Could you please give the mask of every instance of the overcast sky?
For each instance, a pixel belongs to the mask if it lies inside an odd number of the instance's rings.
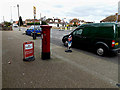
[[[12,19],[15,20],[13,21],[18,20],[18,15],[17,4],[19,4],[20,14],[21,15],[23,20],[28,19],[32,19],[33,17],[33,6],[37,7],[36,8],[36,18],[39,19],[40,17],[40,12],[43,18],[43,16],[46,16],[47,18],[51,18],[56,17],[61,19],[66,18],[67,20],[75,18],[77,18],[81,20],[89,21],[93,21],[98,22],[106,17],[106,16],[113,15],[117,12],[118,12],[118,1],[120,0],[1,0],[0,7],[0,22],[3,22],[3,15],[6,22],[11,20],[11,8],[12,10]]]

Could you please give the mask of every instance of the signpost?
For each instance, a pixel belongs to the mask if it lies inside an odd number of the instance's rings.
[[[36,12],[36,7],[34,5],[33,7],[34,19],[34,29],[33,36],[33,40],[37,39],[36,38],[35,28],[35,24]]]
[[[28,42],[24,42],[23,45],[23,61],[31,61],[35,60],[34,55],[34,42],[30,41],[26,41]]]

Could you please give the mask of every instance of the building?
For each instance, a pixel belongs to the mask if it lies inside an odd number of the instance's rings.
[[[117,12],[115,15],[111,15],[100,21],[101,23],[104,22],[120,22],[120,15],[117,16]]]
[[[86,22],[84,20],[80,20],[76,18],[75,18],[71,20],[70,19],[69,25],[76,25],[74,26],[78,25],[77,26],[82,24]]]
[[[63,23],[60,19],[56,18],[50,18],[46,19],[46,21],[48,24],[49,25],[55,27],[61,27]]]
[[[80,25],[80,20],[76,18],[75,18],[71,20],[69,24],[72,25]]]
[[[34,23],[34,20],[34,19],[27,19],[25,20],[25,24],[30,23]],[[36,20],[35,18],[35,22],[39,22],[38,23],[41,21],[37,19]]]

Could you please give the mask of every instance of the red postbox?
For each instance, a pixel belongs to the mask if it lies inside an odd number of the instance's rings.
[[[52,27],[53,26],[43,25],[41,26],[42,30],[42,54],[41,55],[43,56],[41,56],[43,60],[48,59],[50,59],[50,30]]]
[[[23,45],[23,61],[31,61],[35,60],[34,53],[34,42],[30,41],[26,41],[28,42],[24,42]]]

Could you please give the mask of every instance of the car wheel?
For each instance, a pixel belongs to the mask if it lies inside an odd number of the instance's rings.
[[[31,31],[31,36],[33,36],[33,33]]]
[[[68,44],[68,42],[67,39],[64,43],[64,47],[65,45],[67,48]]]
[[[100,56],[105,56],[107,53],[107,49],[106,48],[102,46],[98,46],[96,49],[96,54]]]

